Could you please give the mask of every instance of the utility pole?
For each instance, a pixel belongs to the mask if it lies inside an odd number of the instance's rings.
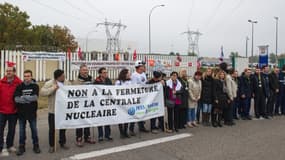
[[[199,58],[199,47],[198,43],[199,41],[199,37],[203,34],[201,33],[197,30],[198,31],[192,31],[188,28],[189,29],[181,34],[187,34],[188,42],[188,53],[196,53]]]
[[[248,40],[249,40],[248,36],[246,36],[246,59],[248,56]]]
[[[119,21],[119,23],[108,22],[106,18],[105,22],[97,24],[97,27],[103,25],[101,26],[105,26],[105,30],[107,38],[107,41],[106,52],[111,55],[121,51],[120,48],[120,40],[119,38],[121,30],[126,28],[127,26],[121,23],[121,21]],[[116,31],[114,35],[111,34],[110,28],[112,29],[116,29]]]
[[[278,17],[274,17],[274,18],[276,21],[276,45],[275,52],[276,56],[275,54],[275,61],[276,59],[275,63],[277,64],[278,62],[278,22],[279,18]]]

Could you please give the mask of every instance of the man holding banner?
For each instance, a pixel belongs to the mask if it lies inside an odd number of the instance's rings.
[[[65,85],[70,85],[70,82],[65,80],[65,78],[64,71],[59,69],[58,69],[54,71],[54,79],[51,80],[46,82],[42,88],[41,87],[40,95],[49,97],[48,98],[48,107],[49,113],[48,117],[49,131],[49,144],[50,146],[49,153],[53,153],[55,150],[55,99],[57,90],[61,87]],[[59,132],[59,140],[60,146],[61,148],[66,150],[69,149],[65,144],[66,142],[65,129],[60,129]]]
[[[101,67],[103,68],[100,68],[98,72],[99,74],[99,75],[95,80],[94,84],[107,85],[112,85],[112,81],[108,78],[108,73],[106,69],[107,68]],[[111,134],[111,130],[110,125],[105,125],[107,126],[104,126],[105,135],[105,139],[109,141],[113,140],[113,138],[109,135]],[[104,127],[100,126],[98,128],[98,134],[99,142],[102,142],[103,140],[103,128]]]
[[[85,127],[87,128],[77,128],[76,131],[76,144],[78,147],[82,147],[83,145],[83,133],[84,135],[84,139],[85,143],[94,144],[95,144],[95,142],[90,136],[90,127]],[[92,80],[92,76],[88,75],[88,68],[86,64],[83,64],[80,66],[78,78],[72,83],[75,85],[89,85],[93,83]]]
[[[142,61],[139,60],[135,62],[135,67],[136,71],[131,75],[131,80],[133,84],[146,84],[147,80],[147,78],[145,72],[145,65],[146,63]],[[144,124],[146,123],[143,121],[142,122],[138,122],[139,131],[147,133],[148,132],[150,132],[145,128]],[[135,135],[134,130],[134,123],[131,123],[130,126],[130,135]]]

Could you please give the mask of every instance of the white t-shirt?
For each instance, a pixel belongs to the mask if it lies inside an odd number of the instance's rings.
[[[115,82],[115,85],[131,85],[132,83],[132,81],[131,80],[123,81],[125,82],[118,80]]]
[[[133,84],[146,84],[147,80],[146,74],[144,73],[138,74],[140,73],[135,72],[133,74],[132,72],[131,78],[131,82],[132,80]]]

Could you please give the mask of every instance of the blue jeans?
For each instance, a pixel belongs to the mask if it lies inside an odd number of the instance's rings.
[[[104,125],[105,138],[109,138],[111,133],[111,130],[110,125],[106,125],[105,127]],[[98,136],[99,138],[103,138],[103,126],[99,126],[98,129]]]
[[[8,131],[6,139],[6,147],[8,148],[12,147],[14,142],[15,130],[17,122],[17,114],[4,114],[0,113],[0,150],[1,152],[4,146],[4,129],[6,125],[7,120],[8,122]]]
[[[195,116],[196,118],[195,113],[195,108],[188,108],[188,122],[194,122],[195,120]]]
[[[239,101],[236,97],[233,102],[233,117],[236,118],[237,118],[237,115],[240,114],[240,106]]]
[[[205,113],[211,113],[212,108],[212,104],[207,104],[203,103],[203,107],[202,112]]]
[[[19,119],[19,134],[20,138],[19,140],[19,144],[24,145],[25,145],[26,135],[26,122],[28,121],[30,126],[31,132],[33,143],[34,145],[39,143],[37,129],[37,120],[35,119],[27,120],[23,119]]]

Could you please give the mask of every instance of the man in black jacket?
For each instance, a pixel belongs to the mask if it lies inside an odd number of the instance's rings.
[[[268,118],[266,114],[266,100],[267,94],[266,90],[267,84],[265,80],[265,76],[261,72],[260,68],[257,67],[255,71],[255,75],[253,76],[252,81],[254,101],[254,105],[255,117],[258,119]]]
[[[29,122],[32,134],[33,146],[33,151],[36,153],[40,153],[39,143],[37,129],[37,113],[38,103],[37,103],[39,92],[39,87],[34,81],[32,78],[32,71],[30,70],[25,70],[24,73],[24,82],[17,87],[14,94],[14,100],[15,100],[18,111],[19,123],[19,128],[20,132],[19,137],[20,135],[19,142],[19,148],[17,152],[17,156],[23,155],[25,151],[25,145],[26,135],[25,131],[26,125],[26,121],[28,121]]]
[[[251,120],[250,111],[251,104],[252,92],[251,70],[247,68],[246,70],[245,68],[244,74],[245,75],[241,76],[240,90],[241,106],[241,118],[244,120]]]
[[[99,75],[95,80],[94,84],[107,85],[112,85],[112,81],[108,78],[108,73],[106,69],[106,68],[103,67],[98,70]],[[107,126],[104,126],[105,135],[105,139],[109,141],[113,140],[114,139],[110,136],[111,134],[111,130],[110,125],[105,125]],[[103,140],[103,128],[104,127],[100,126],[98,128],[98,136],[99,140],[97,141],[102,142]]]
[[[164,120],[163,122],[164,118],[162,115],[162,117],[154,118],[153,117],[150,121],[151,132],[155,134],[158,133],[158,129],[164,130],[164,124],[163,126]],[[162,81],[162,73],[158,71],[154,71],[153,74],[153,78],[151,80],[147,81],[146,85],[147,84],[151,84],[158,83]],[[158,119],[158,124],[159,124],[157,128],[156,123],[156,119]]]
[[[272,117],[273,117],[274,107],[275,105],[275,111],[277,107],[276,108],[276,103],[277,95],[279,92],[279,82],[278,78],[279,68],[276,66],[275,66],[273,71],[269,74],[269,82],[270,92],[270,96],[268,100],[268,115]]]

